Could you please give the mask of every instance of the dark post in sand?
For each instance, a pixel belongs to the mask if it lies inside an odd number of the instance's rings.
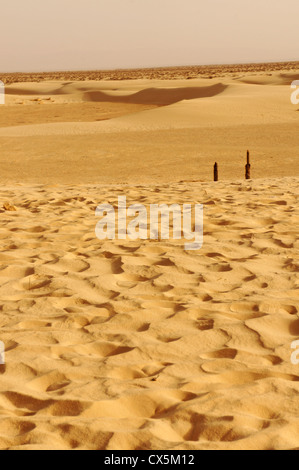
[[[248,181],[251,177],[251,171],[250,158],[250,154],[248,150],[247,152],[247,163],[245,167],[245,177]]]
[[[214,166],[214,181],[217,182],[218,182],[219,177],[218,172],[218,166],[217,161]]]

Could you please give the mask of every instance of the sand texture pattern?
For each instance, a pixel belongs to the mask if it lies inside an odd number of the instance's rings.
[[[291,365],[291,343],[299,337],[298,191],[299,178],[289,178],[213,184],[196,182],[143,185],[17,185],[1,187],[0,199],[17,210],[0,209],[0,316],[1,338],[6,347],[6,366],[0,366],[0,449],[294,449],[299,447],[299,366]],[[199,252],[187,252],[178,241],[99,241],[95,236],[95,207],[102,202],[117,203],[117,196],[126,194],[129,203],[192,202],[203,203],[205,208],[204,247]]]

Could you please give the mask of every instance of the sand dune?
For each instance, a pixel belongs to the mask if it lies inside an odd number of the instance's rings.
[[[215,96],[226,90],[226,86],[221,84],[217,84],[207,87],[202,86],[200,87],[176,88],[148,88],[130,95],[123,96],[119,95],[111,95],[101,92],[93,91],[85,93],[84,96],[85,100],[104,102],[108,101],[111,102],[120,102],[138,104],[153,104],[159,106],[165,106],[184,100],[190,100],[200,98],[205,98]]]
[[[0,341],[5,342],[6,364],[0,366],[0,449],[105,449],[112,450],[161,449],[299,449],[299,421],[298,412],[299,372],[291,362],[291,344],[299,337],[298,254],[298,147],[298,107],[290,102],[292,80],[299,79],[298,63],[114,71],[35,74],[5,74],[6,104],[0,107],[0,246]],[[99,241],[95,235],[95,206],[107,202],[115,206],[119,195],[127,195],[128,204],[204,203],[204,246],[199,252],[185,252],[183,241]],[[244,181],[245,150],[250,149],[253,180]],[[220,182],[212,183],[214,161],[218,161]]]
[[[61,186],[25,185],[1,187],[0,198],[15,205],[17,212],[1,212],[0,296],[1,300],[1,339],[6,344],[6,366],[0,366],[0,412],[1,416],[0,449],[49,449],[283,449],[298,448],[298,413],[299,371],[290,361],[291,342],[299,336],[298,309],[298,178],[289,178],[215,185],[210,183],[181,183],[155,186]],[[130,202],[140,201],[144,203],[197,201],[205,204],[204,248],[198,252],[185,252],[180,242],[98,241],[94,234],[96,204],[108,201],[112,203],[124,192]]]
[[[44,137],[42,154],[52,154],[52,161],[61,161],[59,147],[65,147],[64,141],[52,140],[52,136],[69,138],[73,149],[72,155],[78,158],[84,153],[93,154],[95,150],[95,139],[99,139],[101,150],[110,153],[109,144],[112,134],[122,142],[121,154],[131,168],[130,159],[139,157],[141,147],[134,142],[142,142],[142,152],[151,153],[153,141],[162,141],[160,148],[164,155],[165,168],[173,162],[172,148],[165,159],[165,143],[172,140],[171,132],[176,129],[182,133],[180,140],[184,141],[185,157],[200,155],[213,147],[213,158],[206,157],[201,167],[207,177],[206,162],[209,162],[209,173],[217,153],[236,147],[248,147],[257,154],[259,160],[266,154],[271,159],[282,153],[288,153],[295,162],[294,146],[298,140],[297,123],[297,109],[290,101],[292,75],[277,73],[237,79],[231,77],[209,80],[201,79],[172,81],[146,80],[114,82],[85,82],[84,86],[79,82],[50,83],[46,82],[37,83],[34,87],[29,83],[7,86],[7,103],[0,121],[0,137],[5,155],[6,145],[20,159],[30,165],[26,155],[35,153],[33,137]],[[178,174],[183,173],[187,179],[193,176],[194,168],[184,166],[178,167]],[[287,134],[276,141],[278,125],[282,134]],[[268,176],[278,176],[270,165]],[[228,164],[236,165],[236,156],[232,156]],[[16,137],[22,138],[23,146],[19,147]],[[102,168],[94,168],[95,173],[102,172]],[[240,137],[244,133],[244,141],[239,143]],[[24,138],[28,138],[29,152]],[[143,137],[135,133],[145,133]]]
[[[220,178],[229,180],[243,178],[246,150],[252,152],[253,178],[293,176],[298,160],[297,150],[299,143],[297,107],[290,102],[291,91],[289,78],[281,77],[281,73],[275,72],[270,77],[266,74],[255,74],[254,79],[263,82],[263,86],[242,83],[243,76],[210,79],[178,80],[165,80],[91,81],[23,83],[7,86],[7,104],[0,116],[0,169],[3,180],[8,182],[81,183],[140,182],[144,183],[199,179],[211,180],[214,162],[218,161],[220,168]],[[276,84],[270,84],[274,78]]]

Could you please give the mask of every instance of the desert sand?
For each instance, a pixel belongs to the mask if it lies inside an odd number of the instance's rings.
[[[299,338],[299,289],[298,226],[299,222],[298,107],[290,103],[290,83],[299,77],[299,64],[274,64],[200,69],[174,69],[112,73],[98,77],[88,73],[0,77],[6,84],[6,104],[0,107],[0,311],[0,340],[5,343],[7,364],[0,366],[0,449],[106,449],[110,450],[163,449],[299,449],[299,366],[291,364],[291,343]],[[98,240],[95,235],[95,208],[105,201],[115,205],[120,195],[126,195],[129,204],[178,203],[204,203],[204,247],[199,251],[189,252],[176,240],[161,241]],[[252,180],[244,181],[245,150],[251,150]],[[220,182],[212,182],[213,162],[219,162]]]

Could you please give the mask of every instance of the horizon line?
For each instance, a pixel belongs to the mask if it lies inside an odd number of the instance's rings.
[[[299,59],[297,60],[293,60],[273,61],[267,62],[263,61],[251,62],[221,63],[201,64],[178,65],[156,66],[135,67],[107,68],[100,69],[102,68],[89,69],[91,68],[77,69],[44,70],[20,71],[14,71],[4,72],[0,71],[0,74],[6,75],[13,74],[37,74],[60,73],[65,73],[92,72],[101,72],[105,73],[110,72],[127,71],[150,70],[155,70],[179,68],[190,68],[225,67],[245,66],[260,65],[275,65],[279,64],[283,65],[290,64],[299,64]]]

